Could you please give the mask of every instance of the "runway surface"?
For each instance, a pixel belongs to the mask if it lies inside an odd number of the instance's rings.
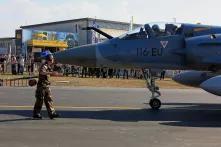
[[[221,98],[207,93],[201,90],[195,89],[162,89],[162,95],[161,99],[163,104],[162,108],[158,111],[151,110],[147,104],[149,94],[146,89],[99,88],[65,88],[53,87],[52,92],[54,96],[54,102],[58,111],[62,117],[54,120],[48,119],[47,114],[44,107],[43,116],[43,120],[32,120],[32,109],[34,101],[34,88],[0,88],[0,147],[40,147],[50,146],[57,147],[75,146],[88,147],[98,147],[102,146],[109,147],[132,147],[136,146],[155,147],[187,147],[191,146],[196,147],[220,147],[221,143]]]

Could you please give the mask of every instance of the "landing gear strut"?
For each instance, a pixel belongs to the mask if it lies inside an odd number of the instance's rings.
[[[160,87],[156,86],[155,81],[157,79],[157,75],[151,72],[151,70],[148,70],[142,69],[145,81],[146,81],[146,85],[149,90],[151,93],[151,98],[149,102],[149,104],[153,110],[158,110],[161,106],[161,102],[158,98],[159,96],[160,98],[161,94],[159,90],[159,88]]]

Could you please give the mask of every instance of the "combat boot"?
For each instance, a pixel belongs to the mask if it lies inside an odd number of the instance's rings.
[[[33,119],[42,119],[42,117],[40,113],[36,113],[38,114],[33,114]]]
[[[51,119],[58,118],[60,115],[58,113],[54,112],[55,113],[49,114],[49,118]]]

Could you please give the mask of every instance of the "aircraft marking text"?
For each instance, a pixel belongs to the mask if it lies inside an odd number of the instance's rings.
[[[160,48],[153,48],[149,49],[145,48],[137,48],[137,56],[162,56],[162,49]]]

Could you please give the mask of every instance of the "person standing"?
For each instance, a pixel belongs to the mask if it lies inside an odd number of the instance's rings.
[[[116,78],[120,79],[118,78],[120,78],[120,74],[121,70],[120,69],[116,69]]]
[[[21,66],[20,68],[20,62],[21,56],[17,56],[17,73],[19,76],[21,69],[20,70]]]
[[[166,72],[164,69],[160,74],[160,80],[163,79],[164,80]]]
[[[16,68],[17,60],[15,56],[12,56],[11,59],[11,70],[13,75],[16,75],[17,73]]]
[[[19,74],[23,75],[24,69],[24,61],[25,63],[23,56],[20,56],[19,59],[19,63],[18,61],[19,68],[18,72]]]
[[[5,71],[6,67],[6,57],[4,56],[3,55],[0,59],[0,64],[1,62],[0,67],[1,70],[0,71],[4,74],[6,70]]]
[[[30,54],[29,57],[27,61],[27,70],[29,74],[30,76],[31,74],[31,60],[32,56]]]
[[[42,64],[39,70],[39,75],[36,92],[35,93],[36,101],[34,105],[33,116],[34,119],[42,119],[41,112],[42,107],[43,103],[44,102],[47,109],[48,115],[50,119],[56,118],[60,116],[56,113],[56,112],[53,105],[53,100],[50,87],[50,83],[49,79],[50,75],[56,75],[56,73],[52,71],[51,65],[54,63],[54,59],[52,54],[50,52],[46,52],[45,55],[43,55],[45,58],[45,63]]]
[[[7,57],[5,55],[3,61],[4,59],[3,63],[3,67],[2,65],[3,70],[3,74],[7,72]]]

